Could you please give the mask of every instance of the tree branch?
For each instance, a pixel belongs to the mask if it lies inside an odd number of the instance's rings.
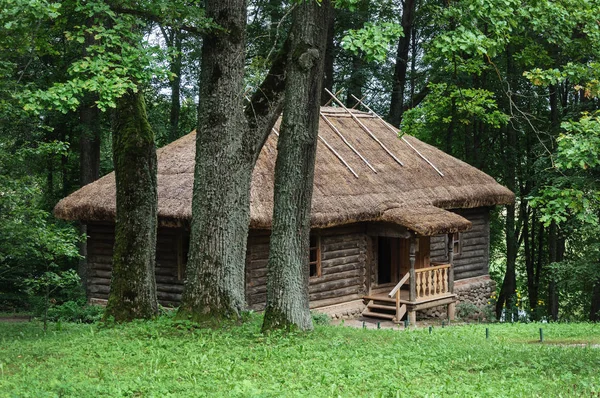
[[[252,96],[244,111],[248,124],[248,133],[246,139],[246,145],[251,156],[257,157],[273,126],[281,114],[283,106],[283,96],[285,88],[285,71],[287,63],[290,46],[290,41],[289,36],[278,53],[267,75],[259,87]]]
[[[123,7],[116,5],[112,4],[109,5],[110,9],[116,13],[126,14],[148,20],[157,23],[161,25],[165,25],[180,29],[187,32],[194,34],[199,35],[206,33],[206,29],[188,25],[176,23],[176,21],[170,21],[166,18],[145,10],[133,9]]]

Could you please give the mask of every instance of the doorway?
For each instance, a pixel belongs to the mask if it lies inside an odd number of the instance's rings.
[[[377,286],[397,283],[400,261],[399,251],[400,247],[400,238],[380,237],[377,240]]]

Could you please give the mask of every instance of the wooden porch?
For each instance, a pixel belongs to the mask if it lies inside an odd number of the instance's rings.
[[[447,305],[447,313],[450,320],[454,319],[456,296],[453,292],[453,269],[451,264],[433,264],[429,267],[418,269],[413,268],[415,263],[411,261],[411,269],[394,287],[389,293],[375,293],[362,297],[368,303],[363,316],[387,319],[399,323],[408,312],[409,323],[416,324],[416,311],[443,305]]]

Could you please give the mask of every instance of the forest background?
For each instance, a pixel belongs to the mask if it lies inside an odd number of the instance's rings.
[[[363,100],[403,132],[426,141],[488,173],[517,194],[516,205],[496,209],[492,217],[492,276],[498,283],[497,316],[506,308],[518,315],[518,309],[532,319],[599,319],[600,303],[600,31],[599,1],[569,0],[558,3],[541,0],[378,1],[348,0],[335,1],[328,32],[323,87],[342,95],[348,107],[357,106],[355,97]],[[197,128],[203,33],[219,28],[204,13],[203,1],[159,1],[145,2],[0,0],[0,245],[0,311],[31,308],[31,297],[55,297],[59,302],[81,298],[80,292],[65,287],[76,283],[81,261],[79,243],[86,228],[57,220],[50,213],[59,199],[113,170],[113,136],[117,104],[129,91],[141,92],[146,99],[146,113],[159,148]],[[249,1],[248,6],[244,85],[247,92],[255,91],[286,41],[293,1]]]

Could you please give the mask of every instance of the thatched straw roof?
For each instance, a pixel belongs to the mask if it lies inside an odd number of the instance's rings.
[[[444,210],[499,205],[514,202],[514,194],[481,171],[411,136],[405,136],[403,141],[383,122],[374,116],[363,112],[352,112],[382,144],[372,138],[347,112],[339,108],[322,108],[322,113],[342,135],[343,140],[325,120],[321,119],[315,171],[314,191],[312,205],[312,226],[321,228],[363,221],[379,221],[396,223],[423,235],[455,232],[470,228],[470,222],[457,214]],[[195,148],[195,133],[191,133],[158,150],[158,204],[160,223],[164,225],[185,225],[191,218],[191,209]],[[91,221],[112,221],[115,217],[115,188],[114,173],[110,173],[99,180],[84,187],[60,201],[54,209],[55,216],[63,219]],[[270,229],[273,205],[273,186],[276,155],[277,135],[272,132],[263,148],[254,171],[251,190],[251,228]],[[441,173],[435,170],[424,158],[433,164]],[[392,155],[404,164],[399,164]]]

